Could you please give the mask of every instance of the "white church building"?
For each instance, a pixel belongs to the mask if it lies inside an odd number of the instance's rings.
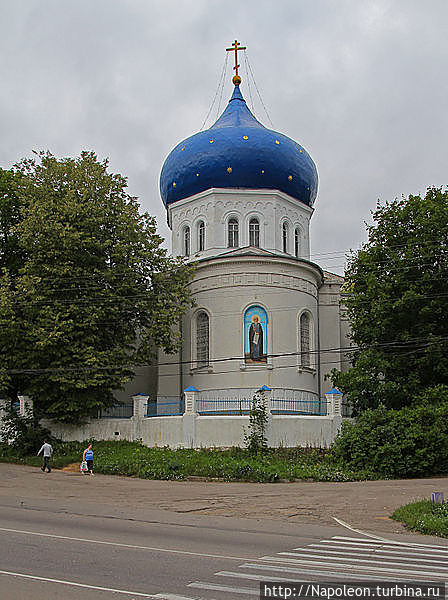
[[[223,113],[211,127],[180,142],[167,157],[161,171],[160,190],[172,236],[172,254],[183,256],[197,266],[190,286],[195,305],[184,316],[181,324],[182,346],[176,355],[158,354],[158,369],[140,373],[132,385],[135,392],[133,416],[129,420],[101,419],[87,426],[76,437],[142,438],[148,445],[227,447],[242,444],[251,401],[255,392],[261,389],[269,412],[268,439],[269,445],[329,445],[341,423],[341,396],[324,376],[333,369],[347,367],[342,349],[350,344],[347,339],[348,326],[340,302],[343,277],[324,271],[310,259],[310,223],[318,190],[318,178],[316,166],[304,147],[295,141],[262,125],[249,110],[240,90],[241,79],[238,74],[233,78],[234,92]]]

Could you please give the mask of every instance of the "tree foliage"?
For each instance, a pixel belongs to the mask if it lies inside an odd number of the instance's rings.
[[[192,270],[182,260],[169,257],[156,230],[155,220],[146,213],[140,213],[137,199],[128,195],[126,178],[108,172],[108,161],[99,162],[94,153],[83,152],[79,158],[58,159],[48,153],[41,153],[38,159],[21,161],[13,173],[21,183],[13,189],[20,203],[20,219],[10,225],[23,260],[18,272],[8,262],[8,251],[2,259],[3,270],[0,280],[0,340],[3,393],[14,398],[18,390],[32,397],[37,411],[62,422],[77,422],[113,402],[112,390],[121,388],[133,375],[133,367],[151,362],[155,346],[172,353],[179,345],[179,335],[175,326],[190,303],[188,288]]]
[[[344,421],[341,430],[332,446],[332,454],[338,463],[354,470],[361,470],[387,478],[412,477],[424,477],[443,474],[448,472],[448,404],[445,399],[448,391],[448,387],[442,386],[429,390],[420,397],[418,404],[393,410],[380,407],[363,411],[357,418],[355,423]]]
[[[332,380],[348,397],[356,412],[382,405],[388,408],[397,408],[417,402],[423,391],[448,382],[448,190],[429,188],[425,196],[410,196],[379,205],[373,215],[373,224],[368,227],[368,241],[349,262],[345,284],[346,296],[344,300],[351,325],[351,337],[356,350],[353,354],[353,366],[346,372],[332,371]]]

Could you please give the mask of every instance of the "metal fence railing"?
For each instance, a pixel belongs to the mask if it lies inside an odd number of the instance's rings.
[[[283,414],[282,415],[288,414],[299,415],[319,415],[317,416],[327,415],[327,401],[323,400],[313,400],[309,399],[305,400],[280,398],[271,398],[271,413],[275,415]]]
[[[148,403],[146,406],[146,417],[169,416],[175,416],[184,414],[184,402],[183,398],[175,398],[168,398],[161,400],[159,398],[157,402]]]
[[[98,418],[131,418],[133,415],[133,403],[127,403],[125,404],[118,404],[109,408],[101,409],[99,410]]]
[[[197,411],[200,415],[245,415],[249,414],[252,402],[252,398],[219,398],[200,397],[197,401],[196,407]]]

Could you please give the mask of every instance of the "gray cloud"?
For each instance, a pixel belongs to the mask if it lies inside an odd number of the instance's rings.
[[[94,149],[100,157],[110,157],[111,169],[128,176],[130,192],[139,196],[142,206],[157,217],[161,234],[169,235],[158,189],[158,178],[163,161],[174,145],[200,129],[214,96],[225,57],[225,49],[236,37],[246,46],[258,87],[276,129],[303,143],[316,162],[320,177],[320,190],[312,223],[312,250],[321,263],[340,272],[345,249],[356,248],[365,237],[363,224],[378,201],[424,191],[428,185],[446,185],[446,142],[448,130],[446,62],[448,43],[444,28],[448,15],[447,0],[364,0],[313,0],[248,0],[233,5],[223,0],[95,0],[29,0],[25,3],[3,0],[0,36],[2,90],[0,112],[1,135],[0,165],[6,168],[35,149],[48,149],[59,156],[75,156],[83,149]],[[253,85],[249,91],[244,71],[242,90],[249,104],[251,95],[258,119],[270,126]],[[221,110],[232,92],[231,73],[228,69]],[[317,255],[338,251],[333,260]]]

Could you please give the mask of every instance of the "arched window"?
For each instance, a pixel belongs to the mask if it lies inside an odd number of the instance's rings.
[[[300,232],[299,228],[296,228],[294,234],[294,251],[295,257],[297,257],[298,258],[300,254]]]
[[[238,247],[239,243],[239,226],[237,218],[231,218],[228,222],[228,247],[233,248]]]
[[[312,334],[312,328],[311,319],[309,313],[304,312],[300,315],[299,326],[299,339],[300,361],[302,367],[310,367],[311,365]]]
[[[209,319],[208,314],[202,311],[197,315],[196,322],[196,366],[201,367],[208,366],[209,362]]]
[[[198,250],[200,251],[204,251],[205,247],[205,224],[202,220],[199,224],[198,229]]]
[[[184,256],[189,256],[190,254],[190,228],[191,227],[187,226],[184,228],[183,237],[183,244]]]
[[[284,222],[282,226],[282,242],[283,252],[287,254],[288,248],[288,226],[286,222]]]
[[[259,247],[259,239],[260,229],[259,222],[257,218],[251,218],[249,224],[249,245],[255,247]]]

